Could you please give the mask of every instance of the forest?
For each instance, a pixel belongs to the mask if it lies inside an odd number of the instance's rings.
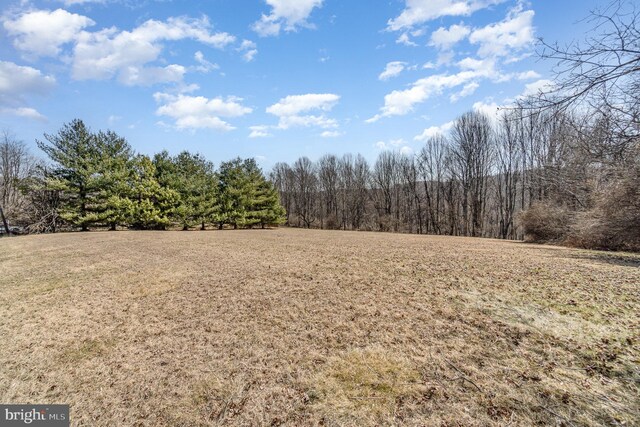
[[[640,153],[637,139],[619,135],[611,116],[602,111],[581,113],[557,109],[538,111],[520,108],[503,111],[496,120],[478,111],[470,111],[455,120],[449,134],[431,136],[415,156],[392,151],[382,151],[372,166],[361,155],[324,155],[316,163],[303,156],[292,164],[278,163],[273,170],[270,177],[278,189],[287,214],[287,224],[295,226],[485,237],[566,243],[585,247],[619,249],[640,249]]]

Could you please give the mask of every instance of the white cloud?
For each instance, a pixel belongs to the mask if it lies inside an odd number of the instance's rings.
[[[406,141],[401,138],[396,139],[392,139],[386,142],[381,140],[375,143],[375,147],[380,150],[398,150],[402,154],[409,155],[413,153],[413,149],[409,146],[408,146]]]
[[[64,0],[65,7],[66,6],[79,5],[89,3],[106,3],[107,0]]]
[[[432,33],[430,40],[429,45],[434,46],[440,49],[450,49],[454,45],[468,36],[471,32],[470,28],[461,24],[451,25],[448,29],[441,27]]]
[[[525,85],[525,88],[521,96],[524,97],[541,95],[539,94],[547,92],[552,91],[555,85],[553,81],[546,79],[541,79]]]
[[[321,137],[326,138],[334,138],[338,137],[342,135],[342,133],[338,131],[330,131],[326,130],[328,131],[323,131],[320,135]]]
[[[470,15],[476,11],[501,2],[505,0],[405,0],[406,6],[399,16],[388,21],[387,29],[391,31],[396,31],[408,29],[431,20],[444,16],[466,16]]]
[[[251,131],[249,135],[249,138],[260,138],[272,136],[272,135],[269,131],[269,126],[260,125],[258,126],[249,126]]]
[[[310,115],[300,116],[294,115],[292,116],[283,116],[279,118],[278,128],[283,129],[288,129],[292,127],[309,127],[314,126],[324,128],[335,128],[339,125],[335,119],[328,118],[324,115]]]
[[[146,65],[158,60],[163,48],[161,42],[192,39],[217,48],[222,48],[235,41],[235,37],[223,32],[211,33],[208,18],[192,19],[181,17],[179,18],[169,18],[166,22],[149,20],[131,31],[118,31],[115,27],[92,33],[84,32],[78,35],[73,57],[72,74],[76,80],[96,79],[100,80],[109,79],[115,76],[124,84],[130,85],[139,84],[152,84],[164,82],[179,82],[186,71],[185,67],[174,64],[163,67],[150,67]]]
[[[475,79],[482,77],[489,77],[485,71],[466,70],[453,74],[443,74],[433,75],[419,80],[413,83],[409,89],[393,91],[385,96],[385,102],[380,113],[365,121],[370,123],[378,120],[383,117],[398,115],[404,115],[413,111],[415,105],[424,102],[432,96],[441,94],[445,89],[449,89],[466,84]]]
[[[237,50],[242,52],[242,56],[245,61],[249,62],[253,61],[258,52],[256,43],[250,40],[244,39],[240,46]]]
[[[443,135],[448,133],[453,126],[454,122],[450,121],[439,126],[432,126],[425,129],[421,134],[414,137],[414,140],[419,141],[425,141],[432,137],[439,135]]]
[[[494,121],[498,120],[499,112],[503,105],[499,105],[494,102],[487,103],[483,102],[477,102],[472,105],[474,110],[484,114],[490,119]]]
[[[33,108],[24,106],[27,95],[44,95],[50,92],[56,82],[54,77],[43,74],[40,70],[27,66],[21,66],[12,62],[4,61],[0,61],[0,113],[10,115],[26,118],[39,121],[47,121],[46,117]]]
[[[477,59],[468,57],[459,61],[457,64],[462,70],[471,70],[484,73],[488,75],[497,74],[495,67],[495,60],[491,58]]]
[[[400,148],[399,152],[403,155],[409,155],[413,154],[414,149],[408,146],[404,146]]]
[[[294,115],[315,109],[319,109],[323,111],[330,111],[340,98],[340,96],[333,94],[305,94],[303,95],[291,95],[281,99],[279,102],[267,108],[267,112],[277,116]]]
[[[518,73],[515,75],[516,79],[521,80],[537,79],[541,77],[540,74],[535,71],[531,70],[526,71]]]
[[[60,54],[61,46],[75,40],[84,28],[95,25],[95,22],[86,16],[70,13],[62,9],[58,9],[54,11],[41,10],[23,13],[12,19],[4,19],[3,26],[9,35],[15,37],[13,43],[16,48],[31,55],[56,57]]]
[[[24,102],[24,96],[31,94],[43,95],[49,92],[55,86],[55,78],[51,76],[45,75],[39,70],[28,66],[21,66],[12,62],[0,61],[0,105],[16,106]]]
[[[278,128],[283,129],[287,129],[291,127],[304,127],[315,126],[323,128],[334,128],[338,126],[336,120],[327,117],[324,113],[330,111],[339,100],[341,96],[334,94],[306,94],[302,95],[291,95],[279,100],[279,102],[268,107],[265,112],[275,115],[279,118]],[[317,115],[309,114],[303,114],[318,110],[321,114]]]
[[[386,64],[385,70],[378,76],[379,80],[387,80],[393,77],[397,76],[404,70],[406,66],[405,62],[398,61],[394,61]]]
[[[194,68],[200,72],[207,73],[213,70],[219,69],[218,65],[209,61],[205,59],[204,55],[201,51],[197,51],[194,55],[194,58],[199,65]]]
[[[471,95],[475,92],[480,85],[476,82],[471,82],[465,85],[464,85],[462,90],[450,96],[450,101],[452,102],[456,102],[460,99]]]
[[[153,95],[157,103],[161,103],[160,107],[156,110],[156,115],[169,117],[174,120],[176,128],[180,130],[190,130],[206,128],[224,131],[236,129],[231,125],[220,118],[227,118],[239,117],[252,112],[251,108],[246,107],[241,104],[242,99],[237,97],[217,98],[208,99],[202,96],[173,95],[166,93],[157,93]]]
[[[0,108],[0,113],[5,114],[13,115],[38,121],[46,122],[47,118],[36,110],[32,108],[27,107],[9,108],[5,108]]]
[[[314,8],[322,6],[323,0],[265,0],[268,5],[272,7],[270,15],[262,15],[260,19],[253,24],[253,30],[263,37],[278,35],[282,29],[288,32],[297,30],[298,27],[309,27],[307,20]]]
[[[469,42],[480,45],[478,51],[478,55],[482,57],[489,57],[506,56],[531,45],[534,41],[534,29],[532,23],[535,12],[533,10],[521,11],[518,9],[514,9],[509,14],[505,20],[491,24],[479,29],[474,30],[469,36]]]
[[[408,33],[404,32],[396,39],[396,43],[399,44],[403,44],[407,46],[418,46],[417,43],[413,42],[410,38]]]

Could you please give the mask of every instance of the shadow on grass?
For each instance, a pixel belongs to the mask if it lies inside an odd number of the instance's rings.
[[[525,245],[529,248],[552,252],[550,256],[561,258],[582,260],[612,265],[627,267],[633,267],[640,268],[640,253],[590,250],[575,248],[564,246],[556,246],[549,244],[542,244],[520,241],[508,241],[515,245]]]

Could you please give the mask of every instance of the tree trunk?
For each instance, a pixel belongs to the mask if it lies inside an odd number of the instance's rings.
[[[8,223],[4,215],[4,213],[1,207],[0,208],[0,216],[2,220],[7,236],[10,236],[11,234],[10,230],[9,229]]]

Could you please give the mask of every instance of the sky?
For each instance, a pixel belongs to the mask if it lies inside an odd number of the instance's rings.
[[[583,38],[590,25],[583,20],[594,7],[605,5],[595,0],[175,0],[2,0],[0,8],[0,128],[28,144],[37,156],[42,156],[34,142],[58,131],[63,124],[79,117],[94,131],[110,129],[125,137],[137,152],[150,155],[165,149],[174,155],[183,150],[201,153],[216,164],[235,157],[254,157],[266,171],[279,161],[293,162],[302,155],[316,160],[323,154],[361,153],[372,162],[381,150],[418,151],[430,135],[447,131],[457,116],[474,108],[494,116],[497,108],[521,96],[537,92],[553,78],[553,64],[537,59],[537,39],[564,44]]]

